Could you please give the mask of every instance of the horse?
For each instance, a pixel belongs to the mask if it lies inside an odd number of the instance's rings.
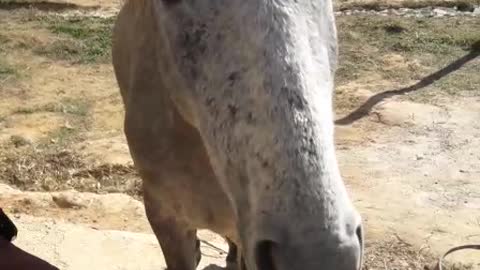
[[[168,270],[194,270],[201,259],[200,247],[196,232],[200,229],[208,229],[224,237],[230,243],[226,268],[256,270],[357,270],[361,268],[363,253],[363,233],[361,216],[353,205],[339,171],[335,152],[332,99],[337,58],[337,34],[331,0],[127,0],[120,10],[113,29],[112,63],[125,110],[124,131],[132,158],[142,180],[145,209],[148,220],[163,252]]]

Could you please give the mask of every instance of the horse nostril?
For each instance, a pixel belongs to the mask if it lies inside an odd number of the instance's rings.
[[[257,244],[255,253],[256,255],[256,259],[257,269],[260,270],[276,270],[272,251],[274,244],[274,242],[270,241],[262,241]]]
[[[363,230],[361,225],[359,225],[356,230],[356,235],[359,241],[360,247],[363,247]]]
[[[361,225],[358,225],[357,229],[356,230],[356,235],[358,239],[359,243],[359,262],[358,262],[359,264],[357,269],[361,269],[362,268],[363,260],[364,239],[364,233]]]

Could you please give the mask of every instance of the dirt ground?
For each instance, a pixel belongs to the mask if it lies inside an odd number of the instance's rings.
[[[337,118],[337,151],[342,173],[350,193],[366,223],[367,269],[421,269],[436,256],[456,245],[480,242],[480,58],[473,44],[480,39],[479,18],[450,18],[417,20],[393,18],[370,18],[350,16],[338,18],[340,42],[340,63],[335,101]],[[80,6],[64,10],[52,8],[56,14],[52,16],[48,11],[22,7],[8,8],[0,3],[0,181],[24,190],[37,191],[59,191],[73,188],[81,192],[106,193],[121,192],[140,200],[139,180],[133,168],[122,130],[123,109],[110,62],[108,33],[114,19],[58,15],[70,13]],[[81,200],[82,193],[52,196],[48,193],[26,193],[21,195],[4,194],[0,198],[0,205],[13,212],[62,219],[72,222],[92,224],[100,228],[142,232],[150,230],[144,219],[128,218],[140,214],[139,210],[110,210],[99,204],[75,205],[75,200]],[[448,257],[452,263],[463,263],[467,269],[480,269],[479,253],[465,251]],[[118,8],[120,1],[71,0],[75,4],[86,6],[100,5],[112,9]],[[48,197],[37,202],[36,196]]]

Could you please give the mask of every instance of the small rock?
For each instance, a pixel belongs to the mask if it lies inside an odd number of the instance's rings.
[[[480,16],[480,7],[478,7],[474,9],[473,14],[475,16]]]
[[[74,129],[73,125],[72,127],[71,124],[68,122],[66,122],[64,126],[65,128],[70,130]]]
[[[404,14],[405,13],[398,10],[392,10],[392,14],[398,16],[400,16]]]
[[[439,17],[443,17],[443,16],[447,15],[448,12],[442,9],[435,8],[433,11],[433,16]]]
[[[75,194],[67,193],[64,194],[60,193],[61,194],[52,195],[52,200],[61,208],[72,208],[76,209],[80,208],[84,208],[86,207],[85,202],[84,202],[75,196]]]

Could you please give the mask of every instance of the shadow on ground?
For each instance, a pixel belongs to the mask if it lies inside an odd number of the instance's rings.
[[[425,77],[415,84],[404,88],[382,92],[372,96],[363,104],[355,110],[346,116],[335,121],[335,125],[348,125],[368,115],[375,105],[386,99],[399,95],[403,95],[412,92],[420,90],[432,84],[442,78],[459,69],[480,55],[480,40],[477,40],[472,47],[470,52],[462,57],[454,61],[447,66]]]

